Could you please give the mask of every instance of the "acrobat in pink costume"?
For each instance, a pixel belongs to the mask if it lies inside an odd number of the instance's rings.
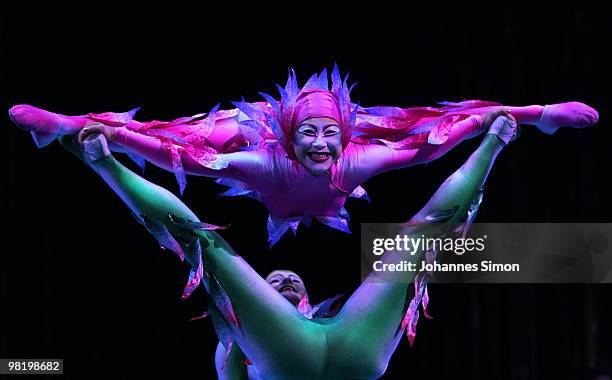
[[[320,75],[314,74],[300,91],[295,75],[291,71],[285,88],[278,86],[281,101],[262,93],[266,102],[235,102],[236,109],[220,110],[216,107],[210,112],[167,122],[158,121],[138,122],[132,118],[137,110],[125,113],[88,114],[84,116],[67,116],[55,114],[26,105],[11,107],[10,116],[20,127],[30,130],[38,146],[46,146],[59,135],[75,134],[86,125],[96,122],[115,128],[110,149],[124,152],[141,164],[146,160],[175,173],[182,194],[186,184],[186,174],[219,178],[218,182],[232,187],[222,195],[246,195],[263,202],[270,212],[268,223],[269,239],[271,247],[290,229],[295,233],[300,222],[309,224],[312,219],[344,232],[349,232],[348,217],[344,205],[348,197],[367,199],[367,194],[360,185],[370,178],[386,171],[429,162],[441,156],[462,141],[483,132],[482,116],[488,112],[503,107],[510,110],[519,123],[533,124],[550,135],[561,126],[584,127],[594,124],[598,118],[597,111],[581,103],[573,102],[548,106],[508,107],[493,102],[470,100],[457,103],[444,102],[441,108],[428,107],[400,108],[386,106],[365,108],[350,102],[347,78],[341,79],[338,69],[334,66],[330,90],[326,69]],[[341,130],[342,152],[327,172],[317,175],[308,172],[296,159],[293,146],[296,129],[306,119],[326,116],[336,121]]]

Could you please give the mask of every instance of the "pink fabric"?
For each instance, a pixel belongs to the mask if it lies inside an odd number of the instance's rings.
[[[348,215],[344,209],[345,202],[351,195],[364,198],[364,191],[359,186],[371,177],[388,170],[430,161],[441,155],[466,136],[480,132],[479,117],[470,117],[455,125],[445,144],[441,145],[428,144],[426,138],[418,148],[395,150],[383,144],[373,144],[365,145],[354,143],[348,145],[332,168],[330,173],[318,176],[312,175],[302,166],[289,159],[280,145],[249,151],[242,151],[211,156],[220,157],[230,163],[224,168],[215,169],[205,166],[191,156],[187,150],[181,150],[179,161],[187,174],[203,175],[220,178],[220,183],[232,187],[223,195],[242,195],[254,198],[265,204],[271,215],[268,225],[269,239],[272,246],[289,230],[295,230],[298,224],[304,222],[307,226],[310,219],[316,219],[320,222],[344,232],[348,232]],[[159,140],[128,129],[120,129],[118,142],[138,154],[166,169],[172,171],[176,165],[164,146]]]
[[[339,101],[335,95],[329,91],[318,89],[308,89],[301,91],[297,99],[289,131],[285,131],[287,136],[293,136],[296,130],[303,121],[312,118],[322,118],[327,117],[335,120],[339,125],[343,133],[349,133],[348,126],[342,126],[342,119],[339,107]]]
[[[176,172],[179,166],[186,174],[207,176],[235,180],[233,195],[249,195],[263,202],[273,216],[282,218],[305,215],[334,217],[341,211],[349,195],[369,178],[385,171],[430,161],[443,154],[465,138],[474,136],[482,131],[480,117],[465,113],[448,115],[449,110],[400,110],[407,115],[381,116],[369,113],[367,109],[362,109],[358,115],[357,127],[361,134],[355,137],[345,148],[329,174],[318,176],[310,175],[302,166],[289,159],[280,145],[274,143],[273,134],[261,130],[257,135],[267,137],[259,141],[259,147],[247,142],[257,140],[246,133],[237,120],[239,114],[237,110],[219,111],[214,124],[207,125],[203,119],[168,123],[155,121],[146,123],[131,122],[117,130],[115,143],[132,153],[139,155],[165,169]],[[436,127],[445,131],[436,134],[442,136],[443,142],[430,143],[427,138]],[[461,120],[449,125],[444,119],[446,115]],[[256,107],[266,107],[265,103],[252,103]],[[254,150],[240,151],[247,145]]]
[[[347,142],[338,160],[327,174],[314,176],[306,171],[303,166],[289,158],[282,142],[284,133],[278,129],[278,120],[269,118],[270,113],[276,113],[275,104],[269,102],[239,103],[236,109],[226,110],[213,109],[210,113],[180,118],[169,122],[161,121],[140,122],[133,120],[135,110],[125,113],[89,114],[83,117],[66,117],[79,125],[93,121],[117,128],[111,149],[127,153],[139,164],[144,159],[174,173],[182,191],[185,187],[188,174],[209,176],[232,182],[226,195],[247,195],[264,202],[275,221],[273,231],[277,239],[288,229],[295,230],[304,217],[312,217],[333,228],[348,232],[348,215],[343,208],[347,198],[357,190],[360,199],[367,197],[360,185],[369,178],[385,171],[427,162],[437,158],[461,141],[482,132],[480,115],[500,105],[491,102],[475,101],[447,104],[440,108],[424,107],[411,108],[381,107],[366,108],[351,106],[355,111],[355,122],[346,123],[345,111],[335,109],[335,92],[306,88],[300,98],[296,121],[304,117],[342,113],[342,127],[354,125],[343,137]],[[18,124],[23,121],[20,113],[11,111],[11,115]],[[49,118],[65,117],[39,110]],[[26,116],[37,113],[30,107],[23,112]],[[291,220],[287,229],[282,218]],[[288,103],[293,109],[295,104]]]

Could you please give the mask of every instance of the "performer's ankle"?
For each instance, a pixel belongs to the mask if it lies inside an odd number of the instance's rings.
[[[518,107],[512,107],[511,109],[512,113],[517,119],[521,124],[525,124],[536,125],[540,121],[544,107],[540,105],[530,105],[532,106]]]

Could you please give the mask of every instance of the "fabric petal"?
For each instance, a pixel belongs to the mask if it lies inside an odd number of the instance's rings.
[[[244,98],[239,102],[230,102],[237,108],[246,115],[253,120],[260,120],[262,117],[261,112],[258,108],[254,107],[249,103],[245,102]]]
[[[268,103],[272,108],[275,114],[276,115],[280,115],[280,110],[278,101],[276,101],[273,97],[266,93],[260,91],[259,95],[263,97]]]
[[[293,221],[289,222],[289,225],[294,235],[298,234],[297,233],[297,231],[300,221],[301,220],[296,220],[298,221]]]
[[[423,296],[422,301],[423,314],[425,318],[429,319],[433,319],[433,318],[429,313],[427,309],[428,303],[429,305],[429,301],[428,288],[426,284]]]
[[[305,89],[318,88],[318,77],[316,73],[309,78],[302,88],[303,91]]]
[[[244,182],[226,178],[221,178],[214,181],[221,185],[229,187],[229,189],[219,195],[223,196],[246,196],[262,202],[262,198],[260,193],[252,188]]]
[[[425,221],[430,222],[442,223],[448,220],[454,216],[458,210],[460,206],[455,206],[449,209],[439,210],[435,210],[425,216]]]
[[[209,294],[211,295],[212,299],[225,321],[227,321],[230,325],[235,327],[239,327],[239,323],[238,318],[234,310],[231,302],[229,297],[220,284],[214,275],[210,275],[209,288]]]
[[[350,197],[364,200],[368,202],[371,202],[369,196],[364,188],[360,186],[358,186],[358,187],[354,189],[352,193],[348,196]]]
[[[328,79],[327,68],[323,68],[323,69],[319,75],[318,78],[318,88],[325,90],[329,90]]]
[[[313,318],[327,318],[335,316],[334,306],[336,306],[338,300],[343,297],[343,294],[339,294],[335,296],[330,298],[329,298],[318,304],[314,306],[312,312]]]
[[[189,319],[189,321],[193,321],[203,319],[209,316],[209,312],[207,311],[203,312],[203,313],[193,317]]]
[[[269,237],[270,247],[274,246],[290,228],[294,234],[296,234],[299,224],[302,223],[309,227],[311,222],[311,217],[306,215],[286,218],[276,217],[269,214],[267,225],[268,233]]]
[[[164,224],[157,221],[142,213],[141,217],[147,230],[154,236],[162,248],[167,249],[177,254],[182,261],[186,258],[183,250],[179,243],[176,240],[170,233]]]
[[[351,232],[346,219],[341,217],[321,216],[317,216],[316,219],[323,224],[340,231],[351,234]]]
[[[307,296],[303,296],[298,304],[297,308],[298,312],[304,316],[308,319],[312,319],[312,315],[313,307],[310,305],[309,300]]]
[[[197,269],[191,269],[190,274],[188,280],[181,297],[183,299],[187,299],[199,285],[201,280],[203,276],[203,261],[201,257],[201,247],[199,238],[196,243],[196,256],[199,263]]]
[[[342,82],[337,64],[335,63],[331,73],[332,83],[332,92],[336,92],[337,93],[342,85]]]
[[[117,113],[109,112],[98,114],[90,113],[86,115],[90,120],[102,123],[106,125],[117,127],[125,126],[128,122],[132,120],[135,115],[140,109],[140,106],[127,112],[121,113]]]
[[[453,126],[461,119],[461,115],[454,115],[454,116],[442,119],[431,131],[428,138],[428,143],[435,145],[439,145],[443,144],[447,140],[450,135]]]
[[[220,314],[218,310],[211,309],[210,314],[214,329],[217,336],[219,340],[226,350],[226,354],[221,368],[222,371],[224,369],[233,346],[233,338],[232,331],[229,325]]]
[[[144,158],[134,152],[128,151],[126,153],[130,159],[140,167],[142,173],[146,172],[145,171],[145,168],[146,162]]]
[[[201,230],[205,231],[226,229],[227,227],[222,226],[218,226],[211,224],[198,221],[193,221],[183,218],[177,216],[173,214],[170,214],[169,217],[172,222],[177,225],[183,228],[191,230]]]
[[[270,244],[270,247],[274,246],[282,237],[289,228],[289,223],[281,218],[277,218],[270,215],[269,216],[267,224],[268,236],[268,240]]]
[[[468,226],[472,224],[475,218],[480,205],[482,203],[484,191],[483,189],[480,189],[472,201],[468,209],[467,216],[466,226]]]
[[[175,145],[164,143],[164,148],[170,153],[173,169],[174,174],[176,179],[179,186],[180,194],[182,195],[186,186],[187,182],[186,174],[183,167],[181,158],[178,149]]]

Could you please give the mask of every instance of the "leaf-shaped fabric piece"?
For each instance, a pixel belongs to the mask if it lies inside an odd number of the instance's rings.
[[[151,218],[145,214],[142,214],[141,217],[147,230],[153,235],[158,242],[162,248],[167,249],[177,254],[183,262],[185,255],[181,246],[180,245],[171,234],[163,223],[161,223]]]
[[[203,319],[209,316],[209,312],[207,311],[203,312],[203,313],[193,317],[189,319],[189,321],[193,321]]]
[[[422,300],[424,292],[426,288],[426,281],[423,279],[419,279],[418,274],[416,279],[415,277],[415,296],[411,301],[409,305],[408,309],[402,322],[401,327],[403,329],[407,328],[406,333],[409,340],[410,345],[413,345],[416,333],[416,328],[419,317],[419,311],[418,309]]]
[[[142,173],[146,172],[145,171],[145,159],[139,155],[133,152],[129,151],[125,152],[129,158],[140,167]]]
[[[219,178],[215,182],[224,186],[230,187],[229,189],[219,195],[226,196],[246,196],[254,199],[258,201],[262,202],[262,198],[260,193],[256,190],[252,188],[244,182],[226,178]]]
[[[121,113],[108,112],[99,114],[91,113],[87,113],[87,118],[93,121],[99,122],[111,126],[118,127],[125,126],[128,122],[132,120],[135,115],[140,109],[140,106],[127,112]]]
[[[295,234],[300,223],[303,223],[307,226],[309,226],[311,222],[311,217],[306,215],[286,218],[276,217],[269,215],[267,224],[268,236],[268,240],[270,243],[270,247],[274,246],[290,228]]]
[[[455,215],[459,208],[459,206],[455,206],[449,209],[439,210],[435,210],[425,216],[425,221],[430,222],[437,222],[439,223],[447,221]]]
[[[170,142],[179,144],[183,145],[187,145],[190,143],[185,140],[174,133],[167,130],[160,129],[158,130],[149,131],[148,134],[151,136],[161,138]]]
[[[437,123],[432,129],[428,137],[428,143],[434,145],[440,145],[446,142],[452,131],[453,126],[461,119],[461,115],[454,115],[449,117],[444,118]]]
[[[315,218],[323,224],[340,231],[351,234],[351,232],[346,218],[339,216],[319,216]]]
[[[167,152],[170,154],[174,173],[176,179],[179,186],[180,194],[182,195],[186,186],[187,182],[186,174],[183,167],[181,158],[178,149],[175,145],[164,142],[163,145]]]
[[[227,227],[221,226],[217,226],[212,224],[206,223],[199,221],[193,221],[183,218],[177,216],[173,214],[169,215],[171,221],[175,224],[183,228],[190,230],[201,230],[205,231],[220,230],[228,228]]]
[[[497,106],[503,106],[502,104],[495,102],[490,101],[474,100],[468,100],[460,102],[451,102],[447,101],[439,102],[437,103],[443,105],[442,109],[449,111],[458,112],[476,108],[492,107]]]
[[[482,203],[484,191],[483,189],[480,189],[475,196],[472,201],[468,208],[466,226],[467,227],[472,224],[476,217],[477,212],[481,203]]]
[[[252,120],[261,120],[262,118],[262,113],[260,109],[251,105],[250,103],[245,102],[244,98],[239,102],[232,102],[232,104]]]
[[[230,325],[235,327],[239,327],[239,323],[238,318],[234,310],[231,302],[229,297],[218,281],[215,276],[211,274],[210,276],[209,285],[208,291],[214,303],[218,309],[225,321],[227,321]]]
[[[183,299],[187,299],[199,285],[201,280],[203,276],[203,265],[201,255],[201,247],[199,239],[198,239],[195,245],[197,247],[195,253],[196,259],[199,263],[196,269],[191,268],[190,274],[188,280],[181,297]]]
[[[338,311],[339,310],[335,310],[337,305],[338,300],[343,297],[343,294],[339,294],[335,296],[327,299],[318,304],[313,307],[312,314],[313,318],[329,318],[335,316]]]
[[[228,323],[224,319],[214,305],[210,305],[209,312],[215,332],[219,340],[226,350],[226,354],[221,368],[222,371],[224,369],[231,351],[233,347],[234,338],[233,337],[232,331]]]
[[[358,187],[354,189],[352,193],[348,196],[350,197],[364,200],[368,202],[371,202],[369,196],[364,188],[360,186],[358,186]]]
[[[312,319],[312,315],[313,307],[310,305],[309,300],[307,296],[303,296],[298,304],[297,308],[298,312],[304,316],[308,319]]]

